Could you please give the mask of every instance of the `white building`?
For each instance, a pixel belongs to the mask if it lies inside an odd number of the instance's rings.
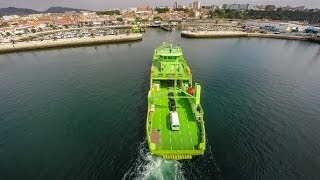
[[[5,21],[11,21],[11,20],[19,18],[21,16],[15,15],[11,15],[9,16],[4,16],[1,18]]]
[[[195,18],[198,19],[200,18],[201,14],[201,12],[199,11],[195,11]]]
[[[101,26],[103,23],[104,22],[98,21],[93,21],[93,25],[96,26]]]
[[[12,32],[16,35],[21,35],[26,33],[26,28],[17,28]]]
[[[199,1],[195,1],[193,4],[193,9],[200,9],[201,7],[201,2]]]
[[[246,11],[248,8],[248,4],[240,4],[238,8],[240,11]]]
[[[174,2],[173,8],[175,11],[178,7],[178,2]]]
[[[251,4],[248,4],[247,10],[255,10],[256,9],[255,5]]]
[[[128,9],[130,10],[128,11],[135,12],[137,11],[137,8],[133,7]]]
[[[178,7],[176,8],[181,9],[185,9],[187,7],[184,5],[178,5]]]
[[[190,9],[193,9],[194,5],[194,3],[190,3],[189,6]]]
[[[230,10],[239,10],[239,4],[230,4],[228,8]]]

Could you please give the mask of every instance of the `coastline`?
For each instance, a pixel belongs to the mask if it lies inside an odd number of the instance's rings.
[[[119,35],[113,35],[99,36],[93,37],[71,38],[67,39],[47,40],[40,41],[18,42],[13,43],[15,44],[9,43],[1,43],[0,46],[0,53],[18,52],[20,51],[33,50],[46,49],[53,48],[68,47],[72,46],[72,47],[85,45],[96,44],[112,43],[137,41],[142,40],[142,34],[121,34]]]
[[[239,31],[199,31],[195,32],[187,31],[182,31],[181,34],[182,37],[191,38],[224,38],[243,37],[263,38],[283,39],[292,40],[309,41],[317,43],[320,43],[320,40],[315,38],[302,36],[285,35],[281,34],[273,34],[267,33],[269,34],[254,33],[250,33]]]

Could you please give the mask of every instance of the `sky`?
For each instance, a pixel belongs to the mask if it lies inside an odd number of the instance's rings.
[[[104,10],[116,8],[120,8],[123,9],[131,7],[136,7],[140,5],[148,5],[153,7],[158,6],[173,6],[174,2],[175,1],[183,5],[187,5],[193,1],[193,0],[0,0],[0,8],[11,7],[29,8],[41,11],[53,6],[61,6],[66,7],[81,8],[89,10]],[[294,7],[297,6],[305,6],[309,8],[320,8],[320,0],[202,0],[200,5],[208,5],[217,4],[221,5],[226,3],[227,4],[235,3],[244,4],[248,3],[257,4],[274,4],[280,6],[284,6],[289,5]]]

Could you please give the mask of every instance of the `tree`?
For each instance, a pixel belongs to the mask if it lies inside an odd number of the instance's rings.
[[[97,11],[96,14],[99,15],[121,15],[120,11],[118,10],[110,10],[108,11]]]
[[[276,20],[297,21],[307,21],[312,24],[316,24],[320,22],[320,11],[293,11],[287,10],[277,9],[277,11],[260,11],[252,10],[246,11],[226,10],[220,10],[210,11],[209,15],[210,14],[211,18],[218,18],[237,19],[267,19]]]
[[[170,9],[166,7],[167,8],[163,8],[155,7],[157,8],[153,9],[159,13],[165,13],[169,11]]]
[[[135,20],[135,22],[148,22],[150,20],[148,19],[143,19],[140,17],[136,17]]]
[[[115,19],[118,20],[116,21],[123,22],[123,18],[119,17]]]
[[[155,16],[153,19],[153,20],[157,21],[155,20],[162,21],[164,20],[160,17],[159,16]]]
[[[31,41],[31,37],[26,37],[25,40],[26,41],[28,42]]]
[[[3,22],[0,26],[1,27],[8,27],[9,25],[9,23],[7,22]]]

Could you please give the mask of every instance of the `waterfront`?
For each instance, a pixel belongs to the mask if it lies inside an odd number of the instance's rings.
[[[180,179],[295,179],[299,178],[316,179],[320,177],[320,162],[318,158],[319,146],[320,88],[319,71],[320,49],[319,45],[307,42],[251,38],[239,39],[185,39],[180,37],[180,31],[170,33],[157,29],[147,31],[143,41],[126,44],[118,44],[16,53],[0,56],[0,121],[1,125],[0,136],[0,179],[60,179],[65,178],[102,179],[126,179],[155,176],[164,176],[169,179],[176,176]],[[200,81],[203,87],[203,96],[202,100],[205,116],[208,144],[208,148],[204,156],[190,161],[169,163],[147,155],[145,140],[146,99],[149,82],[149,72],[153,49],[165,40],[180,43],[184,50],[195,81]]]
[[[112,35],[98,36],[86,37],[78,38],[74,38],[76,37],[66,39],[46,40],[37,41],[21,42],[16,43],[12,44],[7,43],[0,46],[0,53],[6,53],[22,51],[31,50],[36,50],[52,48],[70,47],[79,46],[98,44],[118,43],[125,42],[129,42],[142,40],[142,35],[140,34],[134,34],[129,34]]]

